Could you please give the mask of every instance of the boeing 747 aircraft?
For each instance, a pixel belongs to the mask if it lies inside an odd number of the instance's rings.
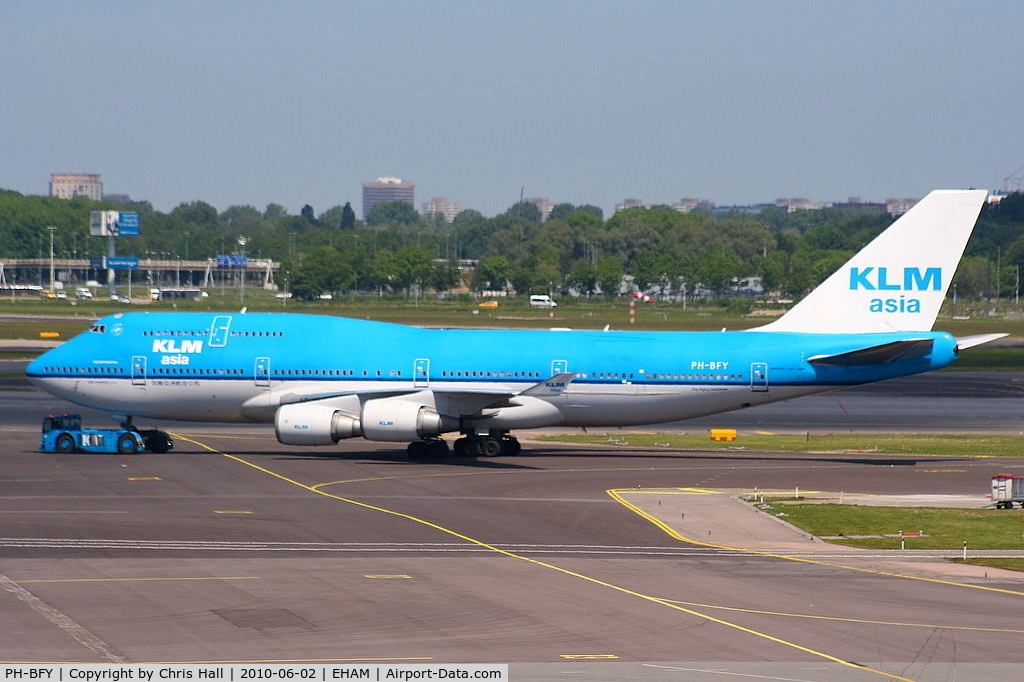
[[[322,447],[355,436],[377,441],[406,442],[412,459],[440,459],[450,452],[443,434],[460,434],[453,447],[462,456],[517,454],[521,449],[511,430],[558,426],[627,426],[675,421],[741,409],[809,394],[941,368],[954,361],[960,350],[998,338],[1000,334],[960,339],[931,329],[984,200],[986,191],[933,191],[776,322],[752,330],[711,332],[429,329],[335,317],[279,313],[130,313],[105,316],[85,332],[34,360],[26,370],[31,382],[58,397],[107,412],[129,425],[135,419],[273,423],[280,443]]]

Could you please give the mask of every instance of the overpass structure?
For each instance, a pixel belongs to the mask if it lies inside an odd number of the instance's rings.
[[[244,265],[236,264],[221,266],[214,258],[198,260],[163,259],[139,258],[137,269],[129,270],[131,280],[136,284],[145,284],[156,287],[163,286],[190,286],[234,288],[256,284],[267,289],[275,289],[274,274],[280,269],[280,263],[269,259],[247,258]],[[6,286],[20,284],[51,288],[50,273],[55,272],[54,278],[69,286],[80,285],[105,276],[106,270],[94,268],[91,259],[49,258],[10,258],[0,261],[0,285]]]

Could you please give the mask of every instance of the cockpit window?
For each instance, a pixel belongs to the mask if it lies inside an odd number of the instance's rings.
[[[90,332],[98,333],[102,334],[105,333],[105,325],[101,324],[95,324],[90,327]]]

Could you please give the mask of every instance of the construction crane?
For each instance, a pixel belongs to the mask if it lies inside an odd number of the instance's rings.
[[[1003,180],[1003,191],[1007,194],[1020,191],[1024,188],[1024,165],[1009,176],[1005,177]]]

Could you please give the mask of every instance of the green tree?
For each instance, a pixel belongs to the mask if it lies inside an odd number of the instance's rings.
[[[171,216],[191,225],[211,229],[215,228],[219,225],[217,211],[213,206],[205,202],[199,201],[195,201],[181,204],[171,211]]]
[[[576,263],[568,278],[569,285],[575,288],[579,291],[587,296],[592,296],[597,287],[598,279],[598,272],[596,267],[587,259],[580,259]]]
[[[967,256],[962,259],[952,281],[951,292],[955,292],[958,297],[969,297],[988,298],[994,295],[995,291],[994,284],[994,267],[991,261],[981,256]]]
[[[548,221],[555,220],[560,220],[564,221],[576,211],[576,207],[569,203],[561,203],[554,206],[548,216]]]
[[[788,254],[780,250],[775,250],[768,253],[766,257],[761,261],[758,273],[761,278],[763,288],[767,291],[788,290],[788,278],[789,258]]]
[[[449,291],[455,288],[460,284],[461,278],[461,274],[457,260],[452,257],[447,260],[434,263],[430,277],[428,281],[428,285],[434,288],[438,293]]]
[[[301,259],[301,263],[293,264],[289,270],[290,286],[292,292],[296,297],[307,300],[316,300],[321,294],[338,292],[349,289],[355,281],[355,274],[351,267],[334,248],[326,247],[318,247]]]
[[[313,207],[309,204],[305,204],[301,209],[300,216],[304,219],[309,223],[314,226],[318,225]]]
[[[522,219],[535,224],[539,225],[542,221],[543,216],[538,206],[532,202],[522,201],[512,205],[504,214],[506,217]]]
[[[350,202],[346,202],[343,209],[341,218],[340,227],[343,230],[354,230],[356,225],[356,216]]]
[[[641,252],[635,259],[630,269],[634,284],[640,292],[646,292],[659,283],[667,275],[666,264],[659,253],[652,250]]]
[[[421,218],[411,203],[401,201],[392,201],[388,202],[381,202],[374,205],[367,214],[366,223],[371,226],[392,225],[413,225],[419,223]]]
[[[624,274],[622,261],[616,256],[607,256],[598,263],[596,271],[596,278],[602,292],[606,298],[616,297],[618,295]]]
[[[395,255],[395,276],[392,281],[393,285],[406,291],[408,295],[414,286],[422,290],[432,271],[432,262],[431,255],[421,248],[416,246],[407,246],[400,249]]]
[[[368,265],[368,281],[370,285],[378,290],[381,294],[386,290],[392,288],[394,282],[398,276],[398,265],[393,253],[387,249],[381,249],[373,256]]]
[[[474,287],[477,291],[492,290],[500,290],[505,288],[508,281],[512,275],[512,266],[504,256],[495,256],[480,261],[475,269],[473,279]]]
[[[560,266],[560,258],[556,249],[549,246],[540,250],[534,257],[530,274],[529,293],[534,294],[553,294],[560,286],[563,278]]]
[[[282,205],[275,203],[269,203],[264,212],[264,220],[271,221],[275,221],[287,215],[287,209]]]
[[[249,234],[266,229],[266,224],[261,213],[254,207],[246,205],[233,205],[220,214],[219,218],[222,225]],[[194,225],[199,223],[187,220]],[[206,225],[211,228],[216,225]],[[177,217],[184,217],[179,213]]]

